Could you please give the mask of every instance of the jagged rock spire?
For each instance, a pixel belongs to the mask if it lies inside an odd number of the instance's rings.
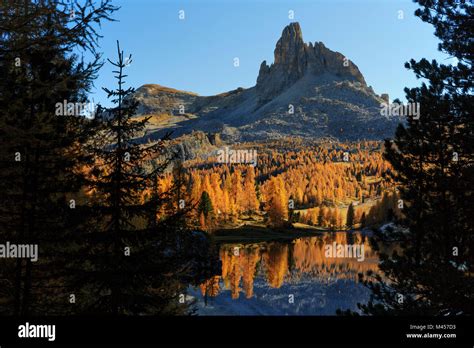
[[[355,80],[365,85],[365,81],[357,66],[341,54],[330,50],[321,42],[317,42],[308,44],[304,43],[301,28],[298,22],[294,22],[285,27],[280,38],[277,42],[274,52],[274,63],[269,67],[265,61],[262,62],[257,80],[257,90],[261,103],[270,100],[290,86],[306,74],[320,75],[326,73],[330,73],[348,80]]]

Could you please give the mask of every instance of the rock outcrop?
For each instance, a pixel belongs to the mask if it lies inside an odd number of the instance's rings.
[[[265,60],[261,64],[256,86],[260,106],[264,104],[291,86],[306,74],[311,74],[315,76],[322,75],[325,73],[333,74],[347,80],[357,81],[366,86],[364,78],[355,64],[340,53],[332,51],[324,46],[323,42],[318,42],[306,44],[303,40],[302,33],[299,23],[292,23],[283,29],[281,38],[277,42],[274,52],[274,63],[269,67]]]
[[[157,84],[146,84],[137,89],[134,96],[139,102],[139,107],[137,111],[140,114],[151,114],[149,113],[175,115],[180,114],[181,109],[185,112],[196,100],[199,96],[195,93],[177,90],[172,88],[165,87]]]

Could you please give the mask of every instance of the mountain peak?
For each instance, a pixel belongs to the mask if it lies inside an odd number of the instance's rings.
[[[282,33],[281,37],[278,41],[274,53],[274,58],[275,64],[289,64],[293,63],[292,59],[296,58],[294,54],[299,52],[304,49],[304,43],[301,29],[299,23],[295,22],[285,27]]]
[[[302,41],[302,33],[300,25],[298,22],[292,22],[285,27],[282,32],[282,37],[284,37],[289,34],[290,34],[290,38],[291,36],[295,36],[299,37]],[[296,35],[291,35],[294,33]]]
[[[274,52],[274,62],[270,67],[264,60],[261,65],[256,87],[261,105],[285,90],[305,75],[310,74],[317,76],[327,73],[335,76],[335,78],[346,80],[354,80],[365,85],[365,81],[357,66],[339,52],[335,52],[329,49],[321,42],[310,43],[309,44],[304,43],[301,28],[298,22],[293,22],[285,27],[280,38],[277,42]]]

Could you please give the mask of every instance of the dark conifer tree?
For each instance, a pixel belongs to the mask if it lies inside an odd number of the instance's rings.
[[[211,199],[208,193],[209,192],[203,191],[201,195],[201,197],[198,208],[198,213],[203,213],[206,218],[210,217],[214,211],[214,210]]]
[[[352,229],[354,224],[354,216],[355,216],[354,212],[354,208],[352,203],[350,203],[349,208],[348,206],[346,221],[346,226],[350,229]]]
[[[361,224],[361,228],[367,227],[366,226],[366,214],[364,211],[361,216],[360,223]]]
[[[139,140],[144,134],[148,118],[140,119],[134,118],[138,104],[133,97],[134,88],[124,88],[125,78],[124,70],[131,61],[131,55],[126,60],[117,42],[118,58],[116,62],[108,61],[113,65],[118,87],[114,90],[104,89],[115,106],[108,108],[99,108],[97,118],[103,123],[94,140],[87,144],[87,148],[94,156],[95,162],[88,170],[88,187],[91,193],[90,203],[82,209],[90,222],[83,225],[77,239],[77,260],[67,265],[71,278],[71,285],[78,297],[78,312],[111,315],[182,314],[189,312],[185,295],[188,284],[199,284],[217,271],[207,266],[216,259],[209,257],[210,243],[204,234],[197,235],[186,228],[183,216],[189,209],[181,206],[182,175],[177,175],[173,188],[165,193],[159,190],[158,181],[172,163],[173,157],[165,143],[168,139],[143,144]],[[179,164],[175,170],[181,171]]]
[[[387,141],[385,155],[396,171],[396,180],[401,184],[400,191],[404,207],[402,211],[404,218],[401,222],[408,229],[408,233],[399,233],[392,231],[392,239],[401,240],[402,252],[391,255],[381,255],[381,270],[391,283],[385,283],[380,276],[371,276],[365,279],[373,294],[369,304],[360,306],[364,312],[370,314],[410,314],[449,315],[474,313],[473,242],[474,234],[473,219],[474,155],[473,80],[474,28],[472,21],[474,10],[472,2],[452,0],[416,0],[422,6],[414,14],[435,27],[435,34],[441,41],[439,49],[458,60],[454,65],[446,65],[424,59],[417,62],[412,59],[406,66],[414,71],[417,77],[426,79],[419,88],[404,89],[409,103],[419,103],[421,112],[420,118],[408,117],[407,124],[398,127],[394,141]],[[384,240],[379,233],[379,241]]]
[[[99,36],[96,32],[96,26],[108,19],[115,9],[107,0],[96,6],[89,2],[81,5],[74,1],[29,1],[4,1],[0,3],[0,120],[0,241],[16,244],[36,244],[39,248],[38,262],[27,259],[0,259],[0,313],[17,315],[56,314],[66,309],[68,298],[64,286],[64,275],[61,268],[63,257],[69,247],[69,237],[73,230],[69,217],[74,211],[75,201],[71,201],[70,193],[76,192],[82,184],[80,174],[75,171],[79,162],[87,162],[81,150],[81,145],[87,137],[87,120],[79,115],[67,116],[67,110],[59,110],[58,103],[86,103],[86,94],[100,66],[100,56],[95,50]],[[78,58],[77,51],[88,51],[93,59],[88,63]]]

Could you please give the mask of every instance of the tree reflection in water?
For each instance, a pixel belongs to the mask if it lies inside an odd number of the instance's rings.
[[[226,290],[230,290],[231,298],[237,300],[242,292],[248,300],[254,296],[254,283],[256,275],[263,278],[269,287],[277,289],[286,283],[297,283],[303,277],[309,277],[320,284],[328,286],[342,279],[348,279],[358,283],[358,274],[369,271],[378,272],[378,258],[376,252],[370,246],[368,236],[358,232],[335,232],[333,233],[326,233],[320,236],[301,238],[290,241],[276,241],[247,244],[223,244],[220,248],[220,258],[222,262],[222,272],[220,276],[215,276],[200,285],[201,294],[206,297],[214,297]],[[364,244],[365,259],[361,262],[354,258],[326,258],[324,246],[334,243],[341,244]],[[238,247],[239,253],[235,252]]]

